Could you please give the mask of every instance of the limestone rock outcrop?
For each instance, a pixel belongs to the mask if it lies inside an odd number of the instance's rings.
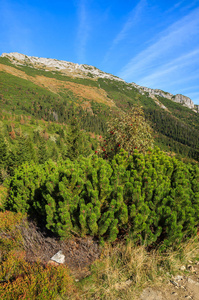
[[[191,109],[194,109],[194,104],[192,100],[190,98],[180,94],[176,94],[178,95],[175,95],[174,99],[173,99],[175,102],[183,104],[185,106],[186,106]]]
[[[132,86],[139,90],[140,93],[143,94],[148,93],[150,97],[156,95],[156,96],[160,96],[171,100],[175,102],[180,103],[185,106],[191,109],[196,110],[196,109],[193,102],[189,97],[179,94],[174,95],[170,93],[162,91],[163,90],[157,89],[153,89],[138,85],[134,83],[131,83]]]

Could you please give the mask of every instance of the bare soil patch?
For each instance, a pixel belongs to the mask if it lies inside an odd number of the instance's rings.
[[[173,276],[167,283],[163,283],[156,286],[150,286],[145,288],[138,299],[141,300],[172,300],[176,299],[177,300],[188,299],[199,300],[199,264],[197,263],[198,264],[188,265],[187,268],[187,272],[189,269],[189,273]]]
[[[54,237],[45,236],[37,227],[34,223],[30,223],[29,226],[21,226],[20,230],[23,238],[23,247],[26,252],[26,259],[31,262],[37,261],[41,261],[41,263],[46,264],[51,258],[54,254],[61,250],[65,256],[65,264],[68,266],[75,278],[80,279],[85,277],[90,274],[89,267],[100,255],[100,248],[97,242],[90,237],[82,238],[78,238],[76,237],[70,240],[64,240],[62,241]]]

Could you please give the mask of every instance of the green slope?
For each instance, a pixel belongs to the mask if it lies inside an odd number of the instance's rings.
[[[98,88],[105,91],[108,99],[115,104],[111,107],[105,103],[101,103],[96,101],[95,97],[88,99],[84,97],[81,100],[72,90],[65,87],[59,90],[55,93],[30,81],[4,72],[0,72],[0,105],[1,109],[12,113],[30,115],[37,119],[43,119],[47,121],[57,121],[60,123],[68,123],[72,115],[72,107],[76,107],[76,111],[81,129],[99,134],[105,134],[106,130],[106,123],[111,112],[112,115],[116,109],[127,111],[134,105],[139,105],[143,106],[146,116],[151,122],[154,132],[156,144],[166,151],[176,152],[185,157],[186,156],[199,160],[199,115],[188,108],[185,107],[168,99],[157,96],[157,99],[168,109],[166,110],[157,105],[154,99],[150,98],[147,93],[142,94],[134,87],[126,83],[121,81],[99,78],[98,80],[79,78],[73,78],[62,74],[58,72],[47,72],[44,70],[38,70],[28,66],[15,66],[6,58],[0,58],[0,63],[5,65],[14,67],[17,70],[22,71],[29,76],[35,77],[40,76],[57,80],[57,82],[65,82],[77,84],[77,91],[79,85],[95,89]],[[87,100],[89,104],[89,109],[85,109],[84,104]]]

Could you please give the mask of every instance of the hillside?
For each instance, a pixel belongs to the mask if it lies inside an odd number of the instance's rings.
[[[16,299],[54,300],[63,299],[113,299],[157,300],[179,298],[198,299],[198,284],[199,194],[199,129],[198,114],[190,99],[180,95],[175,96],[159,90],[154,90],[125,82],[121,79],[90,66],[76,64],[50,59],[30,57],[16,53],[0,56],[0,293],[3,299],[11,300]],[[57,262],[54,258],[60,254],[63,260]]]
[[[199,118],[198,109],[189,98],[181,95],[174,95],[158,90],[141,87],[133,83],[127,83],[118,77],[105,73],[94,67],[86,65],[80,65],[68,62],[60,61],[53,59],[30,57],[17,53],[12,53],[8,54],[3,54],[0,58],[0,106],[3,111],[20,115],[32,116],[37,119],[43,119],[46,121],[54,121],[60,123],[69,123],[71,108],[75,106],[81,128],[96,134],[106,134],[106,122],[111,114],[120,110],[127,111],[134,105],[142,105],[145,112],[146,117],[151,123],[154,130],[155,143],[162,149],[168,152],[174,152],[183,156],[199,160]]]

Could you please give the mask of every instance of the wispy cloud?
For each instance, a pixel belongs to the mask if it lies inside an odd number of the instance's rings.
[[[198,85],[191,85],[187,87],[181,89],[181,93],[185,93],[190,92],[194,90],[198,90]]]
[[[136,25],[139,21],[141,18],[142,13],[144,10],[146,6],[147,2],[146,0],[140,0],[138,4],[136,6],[130,13],[127,20],[120,31],[114,39],[104,58],[104,63],[108,60],[112,52],[120,42],[122,42],[128,35],[128,34],[132,27]]]
[[[77,54],[79,62],[84,63],[86,62],[86,47],[89,36],[90,28],[88,18],[87,6],[87,2],[86,0],[82,0],[78,2],[78,23],[77,42]]]
[[[189,53],[185,53],[186,52],[186,48],[189,43],[193,43],[194,39],[198,39],[199,29],[199,7],[193,11],[193,12],[174,23],[170,26],[164,31],[159,34],[159,38],[157,38],[157,41],[141,52],[131,59],[129,63],[123,68],[119,74],[122,79],[134,81],[136,78],[137,83],[142,82],[142,79],[146,78],[146,74],[150,74],[152,80],[152,76],[157,77],[159,71],[164,72],[165,71],[161,70],[157,70],[157,66],[164,64],[167,64],[167,69],[165,72],[168,72],[175,68],[182,63],[183,59],[183,53],[184,51],[184,59],[190,59],[190,57],[196,55],[195,51]],[[176,59],[175,63],[176,65],[172,67],[172,60],[180,54],[181,52],[182,56],[180,60]]]
[[[155,86],[159,84],[167,83],[171,80],[171,76],[176,72],[180,73],[182,71],[187,67],[194,67],[195,64],[199,63],[199,48],[195,50],[190,52],[177,58],[170,61],[169,63],[163,64],[158,68],[153,71],[152,74],[147,75],[149,76],[142,77],[142,84],[148,86]]]
[[[189,2],[189,4],[182,7],[182,10],[187,11],[188,9],[192,9],[194,6],[198,5],[199,1],[199,0],[197,0]]]
[[[175,4],[174,3],[174,7],[173,5],[169,10],[168,9],[166,13],[170,13],[174,11],[174,10],[179,8],[185,1],[186,0],[181,0],[183,1],[180,1]]]

